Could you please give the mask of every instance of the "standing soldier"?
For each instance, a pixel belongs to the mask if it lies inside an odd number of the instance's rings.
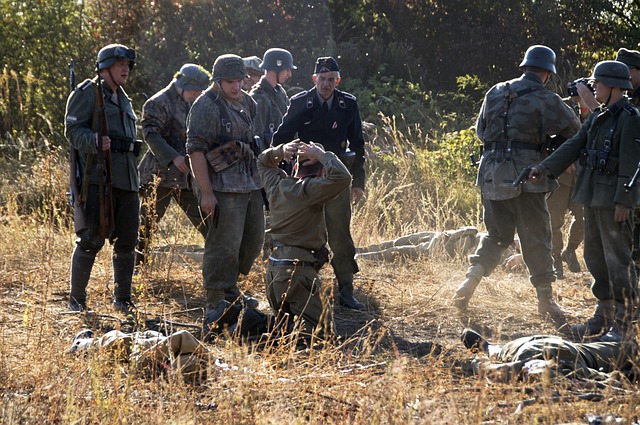
[[[200,215],[197,201],[188,183],[189,168],[185,160],[186,126],[186,119],[191,105],[195,100],[209,85],[210,73],[197,64],[184,64],[169,85],[157,93],[144,104],[141,120],[144,138],[150,149],[143,158],[139,166],[141,182],[141,225],[136,263],[143,263],[153,234],[157,224],[165,214],[172,198],[176,201],[199,232],[206,238],[207,228]],[[158,177],[157,184],[153,181]]]
[[[330,305],[326,304],[325,291],[317,272],[322,266],[321,253],[326,249],[327,235],[323,206],[349,187],[352,178],[344,164],[331,152],[325,152],[321,145],[293,141],[265,151],[258,159],[258,167],[271,208],[272,218],[271,227],[274,249],[269,259],[269,268],[266,275],[267,297],[272,308],[281,316],[288,313],[292,319],[296,315],[301,321],[302,334],[308,340],[312,334],[322,337],[332,332],[333,322]],[[289,177],[277,164],[282,160],[290,161],[293,155],[298,155],[293,177]]]
[[[282,85],[292,76],[292,70],[297,69],[293,62],[293,58],[290,52],[284,49],[272,48],[265,52],[261,66],[265,73],[253,87],[250,94],[257,104],[257,111],[254,123],[255,133],[260,139],[259,145],[262,151],[271,145],[273,136],[290,104],[289,99]]]
[[[589,116],[576,136],[565,142],[550,156],[531,170],[530,177],[537,179],[558,175],[570,164],[579,159],[584,166],[578,177],[573,198],[584,205],[585,223],[584,260],[594,279],[591,290],[599,301],[593,317],[584,324],[571,326],[575,336],[596,335],[609,331],[601,340],[616,341],[631,339],[632,321],[636,315],[638,296],[637,278],[632,257],[632,238],[633,220],[631,211],[638,201],[638,188],[625,185],[635,173],[640,157],[640,113],[630,103],[624,92],[632,88],[629,70],[624,64],[616,61],[604,61],[597,64],[590,78],[594,80],[596,98],[602,105]]]
[[[247,76],[243,80],[242,89],[248,93],[254,85],[259,81],[263,74],[263,72],[261,68],[262,60],[258,57],[254,55],[242,59],[243,62],[247,71]]]
[[[308,91],[304,91],[291,98],[291,104],[280,126],[274,135],[273,144],[275,146],[292,141],[297,136],[302,141],[308,143],[313,142],[322,144],[325,150],[333,152],[345,163],[353,177],[352,188],[342,192],[334,199],[325,204],[325,214],[329,245],[333,253],[332,264],[339,287],[339,303],[349,308],[361,310],[366,307],[353,296],[353,275],[359,271],[355,258],[355,248],[350,232],[351,210],[351,198],[356,204],[364,197],[365,179],[364,160],[364,141],[362,129],[362,123],[356,98],[351,94],[335,89],[340,81],[340,72],[337,61],[331,57],[321,57],[317,59],[313,79],[315,87]]]
[[[72,258],[71,273],[71,288],[69,306],[74,312],[87,310],[86,289],[96,255],[104,245],[106,236],[113,245],[114,309],[127,314],[135,308],[131,300],[131,286],[134,267],[139,219],[139,178],[135,159],[141,145],[136,141],[136,118],[130,100],[121,86],[125,84],[135,61],[135,51],[121,44],[110,44],[100,49],[97,59],[97,77],[83,82],[73,92],[68,99],[65,118],[65,135],[72,148],[78,151],[80,168],[85,170],[82,194],[88,227],[77,232],[78,237]],[[100,148],[108,169],[111,156],[112,181],[111,198],[105,198],[98,188],[103,186],[102,177],[97,171],[100,161]],[[112,200],[113,224],[110,234],[104,235],[101,231],[101,213],[104,208],[110,208],[103,201]],[[107,130],[100,122],[105,119]],[[98,140],[98,134],[102,134],[102,139]]]
[[[248,274],[255,259],[259,254],[263,239],[264,227],[260,178],[258,174],[256,161],[257,151],[252,124],[256,109],[255,101],[242,90],[242,82],[247,74],[242,59],[237,55],[226,54],[218,57],[213,66],[213,83],[193,104],[187,122],[187,142],[186,149],[197,184],[196,189],[203,215],[209,220],[203,263],[203,278],[207,301],[207,317],[205,321],[205,333],[211,331],[228,306],[239,294],[237,283],[239,274]],[[255,304],[256,299],[243,299],[250,304]]]
[[[515,186],[511,184],[522,169],[540,161],[542,150],[547,137],[555,134],[569,139],[579,128],[579,119],[571,108],[566,105],[558,95],[544,87],[556,71],[554,51],[546,46],[535,45],[528,48],[519,68],[524,72],[521,77],[495,85],[487,92],[477,120],[477,134],[485,146],[478,173],[477,185],[481,187],[485,226],[488,232],[482,239],[475,253],[470,256],[470,264],[465,279],[456,291],[453,304],[460,309],[465,309],[483,276],[488,276],[500,262],[503,251],[512,244],[517,230],[525,263],[529,271],[529,278],[537,293],[539,314],[551,316],[553,320],[564,321],[564,312],[555,302],[552,291],[552,283],[555,279],[551,249],[551,236],[550,219],[545,200],[545,193],[558,187],[554,179],[546,179],[540,186],[527,182]]]

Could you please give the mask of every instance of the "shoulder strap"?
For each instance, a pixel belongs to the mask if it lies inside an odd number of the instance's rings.
[[[221,102],[218,96],[209,90],[204,93],[212,100],[212,101],[218,105],[220,114],[220,120],[222,131],[219,142],[221,145],[234,139],[231,137],[232,131],[232,124],[229,116],[225,106]]]

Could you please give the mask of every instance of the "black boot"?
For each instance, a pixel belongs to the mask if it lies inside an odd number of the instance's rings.
[[[554,270],[556,278],[556,279],[561,280],[559,279],[564,279],[563,262],[562,258],[560,253],[555,253],[553,254],[554,266]]]
[[[233,304],[238,301],[246,307],[253,309],[257,309],[259,305],[259,300],[253,297],[247,296],[240,292],[236,285],[235,287],[224,289],[224,296],[225,300]]]
[[[633,340],[635,331],[634,333],[633,323],[636,318],[637,312],[637,305],[629,299],[625,302],[620,302],[616,301],[616,314],[614,323],[610,330],[605,335],[600,338],[602,342],[620,342]]]
[[[615,319],[615,312],[616,308],[613,300],[598,300],[598,304],[593,316],[586,321],[586,323],[571,326],[571,331],[574,336],[578,338],[600,335],[605,333],[613,326]]]
[[[135,263],[135,252],[133,249],[124,251],[120,249],[114,248],[114,252],[112,257],[112,261],[114,274],[114,294],[115,302],[131,302],[131,293],[132,281]],[[114,303],[114,308],[116,307]]]
[[[561,257],[562,260],[567,263],[569,270],[574,273],[577,273],[581,271],[581,267],[576,254],[575,249],[571,249],[567,248],[566,250],[562,252]]]
[[[463,343],[467,349],[473,350],[477,350],[487,352],[489,347],[489,344],[487,340],[483,338],[480,334],[470,329],[465,329],[462,334],[461,338]]]
[[[367,307],[355,298],[353,291],[353,274],[345,274],[338,277],[339,296],[338,300],[340,305],[351,309],[358,310],[363,310]]]
[[[95,261],[96,254],[83,249],[77,244],[72,257],[71,276],[71,285],[69,301],[69,308],[73,311],[87,311],[86,298],[86,290],[90,277],[92,268]]]

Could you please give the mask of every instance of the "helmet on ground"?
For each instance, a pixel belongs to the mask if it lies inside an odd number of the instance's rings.
[[[556,53],[550,48],[543,45],[533,45],[528,48],[522,61],[519,66],[520,68],[525,67],[538,67],[549,71],[555,74],[556,70],[555,64],[556,60]]]
[[[271,48],[264,53],[263,60],[261,67],[264,70],[281,71],[287,69],[298,69],[293,63],[293,58],[291,53],[287,50],[279,48]]]
[[[134,68],[136,55],[134,50],[120,44],[109,44],[100,50],[97,57],[97,66],[98,70],[104,69],[108,68],[116,62],[121,61],[129,61],[130,70]]]
[[[628,66],[621,62],[608,60],[610,61],[602,61],[596,64],[594,68],[593,73],[589,78],[600,82],[609,87],[617,87],[625,89],[633,89],[631,81],[630,72]]]
[[[191,90],[198,90],[203,91],[208,87],[211,74],[201,66],[196,64],[187,63],[181,67],[181,68],[174,76],[174,84],[178,87],[188,91]]]
[[[247,78],[247,73],[246,68],[241,57],[233,54],[225,54],[218,57],[215,61],[213,67],[213,81],[218,82],[222,80],[237,80]]]

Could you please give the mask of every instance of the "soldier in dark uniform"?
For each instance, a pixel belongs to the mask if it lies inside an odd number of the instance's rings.
[[[513,243],[516,230],[520,241],[523,257],[528,269],[530,281],[536,290],[538,301],[538,312],[543,315],[549,315],[558,322],[564,321],[564,312],[555,302],[552,291],[552,284],[555,280],[551,250],[551,235],[550,220],[544,195],[558,186],[554,179],[545,179],[544,184],[534,186],[530,181],[515,187],[511,184],[522,169],[540,161],[542,149],[548,136],[556,134],[569,139],[579,128],[580,122],[573,110],[563,102],[561,97],[544,87],[555,72],[555,52],[546,46],[536,45],[528,48],[519,68],[524,72],[521,77],[496,85],[487,92],[477,120],[476,131],[485,148],[478,171],[477,185],[481,187],[485,223],[488,233],[481,241],[475,253],[470,256],[470,264],[465,279],[456,291],[453,302],[460,309],[466,308],[476,288],[484,276],[488,276],[500,262],[503,251]]]
[[[98,191],[97,155],[99,143],[97,134],[99,121],[97,96],[103,96],[107,121],[108,133],[102,137],[102,150],[111,150],[112,170],[112,189],[113,231],[107,236],[113,245],[114,309],[128,314],[134,307],[131,301],[131,289],[139,220],[139,180],[135,149],[139,150],[139,145],[136,141],[136,117],[129,98],[121,86],[125,84],[135,61],[135,51],[119,44],[110,44],[100,49],[97,59],[98,77],[83,82],[75,89],[68,99],[65,118],[65,135],[71,146],[78,151],[81,169],[87,169],[85,176],[89,183],[85,199],[85,209],[88,227],[78,233],[78,238],[72,258],[71,273],[71,288],[69,307],[75,311],[87,310],[86,289],[96,255],[104,245],[105,239],[100,234],[100,221]]]
[[[141,223],[137,257],[137,263],[143,263],[152,236],[158,223],[165,214],[172,198],[176,201],[198,231],[206,238],[207,230],[206,223],[200,215],[197,199],[189,186],[188,179],[189,167],[185,160],[186,126],[186,119],[191,105],[195,100],[209,85],[210,73],[197,64],[184,64],[169,85],[154,95],[144,103],[141,122],[144,138],[149,147],[138,168],[140,173],[141,185]]]
[[[636,314],[638,295],[637,277],[632,257],[632,239],[633,219],[631,211],[638,202],[638,186],[630,188],[625,186],[635,171],[640,158],[640,113],[630,103],[624,92],[632,88],[629,70],[624,64],[616,61],[603,61],[596,64],[592,76],[597,100],[602,106],[594,111],[574,137],[566,141],[552,154],[533,169],[530,174],[531,179],[543,176],[558,176],[570,164],[579,159],[584,166],[578,176],[573,196],[574,200],[584,205],[585,223],[584,260],[594,279],[591,290],[599,301],[595,313],[585,324],[572,326],[572,331],[578,336],[601,334],[608,331],[602,340],[617,341],[629,338],[633,328],[632,321]]]
[[[247,76],[243,80],[242,90],[249,92],[253,86],[257,83],[263,74],[261,67],[262,61],[259,57],[255,56],[251,56],[242,58],[244,64],[247,71]]]
[[[351,190],[346,190],[333,200],[327,203],[325,209],[329,245],[333,253],[332,264],[339,286],[339,303],[351,309],[365,309],[364,305],[353,296],[353,275],[359,271],[355,258],[355,248],[350,232],[351,210],[351,201],[357,203],[363,198],[365,185],[364,154],[364,141],[361,120],[358,105],[354,96],[336,89],[340,81],[340,74],[337,62],[331,57],[322,57],[317,59],[313,80],[316,86],[308,91],[302,92],[291,98],[291,104],[280,126],[274,135],[273,146],[292,141],[297,137],[304,142],[313,142],[322,144],[325,150],[335,153],[347,166],[353,177]]]
[[[214,82],[195,102],[191,108],[187,121],[187,140],[186,149],[196,182],[195,189],[203,215],[209,222],[203,261],[203,278],[207,299],[207,319],[205,323],[205,334],[217,326],[217,321],[233,301],[240,296],[237,284],[239,274],[248,274],[261,249],[264,233],[264,220],[260,178],[258,174],[256,160],[258,149],[254,139],[253,120],[256,110],[255,101],[242,90],[242,82],[247,73],[241,58],[236,55],[226,54],[218,57],[214,64],[212,78]],[[243,298],[244,303],[256,305],[258,300]]]
[[[326,289],[322,287],[317,271],[322,265],[318,263],[319,254],[325,247],[327,236],[324,213],[324,206],[349,187],[352,178],[344,164],[331,152],[325,152],[321,145],[294,141],[267,150],[258,157],[258,167],[271,208],[271,228],[269,232],[273,240],[273,250],[269,258],[269,267],[266,277],[267,297],[271,306],[281,318],[286,314],[291,318],[298,316],[302,321],[302,332],[307,338],[315,332],[319,336],[330,334],[333,328],[331,308],[326,302]],[[294,177],[289,177],[277,164],[282,160],[289,161],[295,153],[297,157]]]

